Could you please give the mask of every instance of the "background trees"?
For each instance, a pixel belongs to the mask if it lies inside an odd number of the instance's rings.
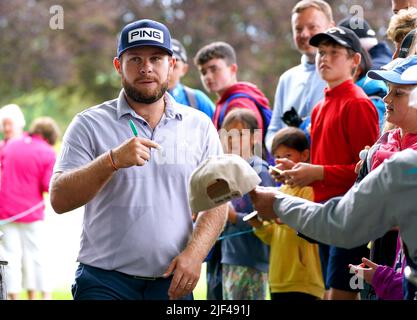
[[[238,78],[256,83],[266,93],[272,104],[274,92],[279,75],[288,68],[298,63],[300,58],[293,46],[290,24],[291,9],[298,0],[127,0],[123,1],[109,0],[73,0],[69,1],[47,0],[0,1],[0,78],[0,105],[12,102],[20,103],[29,123],[33,117],[46,114],[55,117],[64,130],[75,113],[101,101],[114,98],[120,89],[119,79],[112,66],[112,60],[116,52],[118,32],[125,23],[142,18],[151,18],[166,23],[174,36],[183,42],[191,59],[200,47],[212,41],[221,40],[231,43],[236,48],[240,70]],[[361,5],[365,16],[382,40],[391,15],[390,0],[365,0],[360,3],[348,0],[329,0],[337,21],[348,14],[353,5]],[[61,5],[64,11],[64,29],[50,29],[50,8],[54,5]],[[190,60],[191,69],[184,82],[190,86],[202,88],[197,70]]]

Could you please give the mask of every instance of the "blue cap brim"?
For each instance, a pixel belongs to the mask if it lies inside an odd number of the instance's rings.
[[[407,81],[413,81],[417,82],[417,65],[413,65],[415,66],[412,66],[406,70],[405,70],[401,76],[401,79]]]
[[[377,80],[381,80],[396,84],[403,85],[417,84],[417,81],[409,81],[401,79],[401,75],[398,73],[391,70],[372,70],[367,73],[367,75],[369,78]]]
[[[173,55],[173,51],[168,49],[163,45],[155,44],[134,44],[125,48],[121,51],[118,54],[118,58],[126,51],[133,48],[143,47],[147,46],[148,47],[157,47],[165,51],[171,56]]]

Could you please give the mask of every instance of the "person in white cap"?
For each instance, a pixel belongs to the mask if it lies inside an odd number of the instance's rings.
[[[396,129],[390,130],[386,132],[381,136],[373,147],[368,151],[366,164],[368,165],[368,171],[373,170],[394,153],[409,148],[417,150],[417,109],[412,107],[410,97],[411,91],[417,87],[417,79],[404,80],[403,76],[408,69],[413,68],[417,66],[417,56],[410,56],[399,63],[391,70],[372,70],[368,72],[368,77],[372,79],[383,80],[389,85],[389,91],[384,100],[386,107],[386,121],[396,126]]]
[[[0,141],[0,154],[2,149],[5,145],[10,139],[20,137],[23,133],[23,129],[26,123],[24,116],[19,106],[15,104],[6,105],[0,109],[0,132],[3,133],[3,140]]]
[[[128,24],[121,31],[117,53],[113,61],[114,66],[121,78],[123,87],[117,99],[105,102],[82,112],[75,117],[64,135],[62,148],[55,167],[50,189],[51,203],[56,213],[63,213],[85,205],[84,221],[75,282],[71,290],[75,300],[96,299],[144,300],[149,299],[193,299],[192,292],[200,277],[202,263],[224,226],[227,214],[227,206],[217,207],[200,214],[193,229],[192,213],[188,201],[188,183],[192,171],[209,156],[222,153],[220,141],[216,130],[208,117],[194,109],[181,107],[167,92],[168,80],[176,61],[172,49],[170,33],[166,26],[153,20],[143,19]]]

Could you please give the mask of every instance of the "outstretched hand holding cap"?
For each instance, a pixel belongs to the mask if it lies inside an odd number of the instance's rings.
[[[189,187],[189,201],[192,212],[198,213],[216,207],[233,199],[241,197],[255,188],[261,181],[256,171],[243,159],[237,155],[229,154],[213,156],[204,161],[199,167],[194,170],[191,177]]]
[[[275,195],[279,194],[279,192],[276,188],[272,187],[266,187],[258,186],[253,190],[249,193],[253,206],[258,213],[258,216],[264,220],[270,220],[277,219],[277,215],[275,214],[273,206],[275,199]]]

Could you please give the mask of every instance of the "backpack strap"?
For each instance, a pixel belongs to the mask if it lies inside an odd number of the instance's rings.
[[[256,105],[258,109],[264,106],[260,106],[259,102],[254,98],[248,94],[244,93],[234,93],[228,97],[223,105],[219,115],[219,119],[218,123],[219,127],[220,127],[225,117],[225,114],[228,106],[230,102],[231,101],[236,98],[247,98],[254,102]],[[262,115],[261,111],[259,110],[258,110],[261,114]]]
[[[197,101],[196,96],[194,90],[189,87],[184,85],[184,90],[191,107],[198,109]]]

